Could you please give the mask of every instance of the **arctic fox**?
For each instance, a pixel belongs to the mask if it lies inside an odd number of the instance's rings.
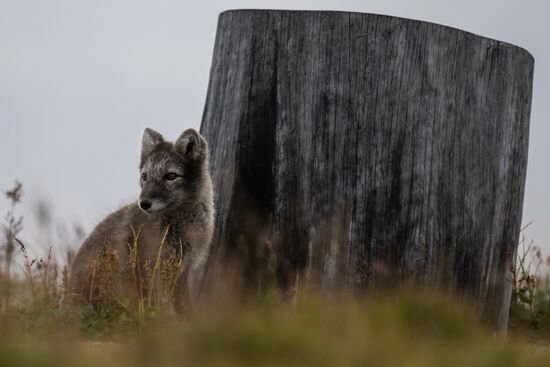
[[[94,294],[92,271],[97,264],[99,254],[108,247],[114,251],[123,271],[124,278],[128,280],[127,264],[133,244],[137,249],[135,258],[141,277],[145,277],[145,269],[154,265],[159,261],[175,255],[182,260],[181,272],[177,280],[174,295],[174,305],[177,312],[188,306],[198,295],[200,278],[208,254],[213,231],[214,216],[212,183],[209,171],[209,153],[208,144],[199,133],[192,129],[185,130],[174,143],[165,141],[161,134],[147,127],[143,132],[140,168],[140,178],[141,192],[137,203],[130,204],[107,216],[92,232],[83,243],[72,264],[70,272],[70,291],[91,302]]]

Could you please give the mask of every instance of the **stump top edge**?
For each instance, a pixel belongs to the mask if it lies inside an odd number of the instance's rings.
[[[439,27],[445,29],[449,29],[460,32],[494,43],[499,46],[516,49],[526,54],[534,64],[535,59],[531,52],[523,47],[515,45],[511,43],[495,39],[458,28],[433,22],[396,16],[372,13],[367,13],[350,11],[334,10],[299,10],[277,9],[260,9],[244,8],[242,9],[229,9],[224,11],[219,14],[220,19],[224,16],[229,14],[262,13],[277,13],[281,14],[300,13],[335,15],[351,15],[381,18],[386,18],[420,24],[427,24],[435,27]]]

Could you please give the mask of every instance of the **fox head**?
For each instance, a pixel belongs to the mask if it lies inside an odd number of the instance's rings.
[[[140,166],[140,178],[141,192],[138,202],[139,208],[148,213],[176,209],[188,200],[192,199],[198,194],[203,173],[208,164],[208,147],[206,142],[200,134],[192,128],[183,132],[175,142],[166,142],[161,134],[147,127],[143,132],[142,139],[141,159]]]

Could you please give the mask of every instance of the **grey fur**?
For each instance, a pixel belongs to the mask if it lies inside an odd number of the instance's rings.
[[[168,229],[162,256],[169,256],[172,252],[183,247],[183,272],[177,283],[175,307],[179,310],[198,296],[200,278],[208,254],[213,231],[214,214],[213,203],[213,193],[209,167],[209,150],[206,142],[199,133],[192,129],[186,130],[174,143],[166,142],[158,132],[148,128],[143,131],[140,170],[140,183],[142,188],[138,204],[130,204],[107,216],[92,232],[84,242],[74,260],[70,272],[70,287],[72,292],[88,300],[90,292],[90,268],[94,265],[98,254],[107,244],[112,246],[117,252],[123,266],[129,255],[129,246],[134,240],[133,230],[141,228],[138,240],[138,262],[142,269],[146,261],[155,262],[164,232]],[[146,200],[152,205],[146,210],[142,210],[138,205]],[[177,177],[172,180],[168,179],[167,173],[174,173]]]

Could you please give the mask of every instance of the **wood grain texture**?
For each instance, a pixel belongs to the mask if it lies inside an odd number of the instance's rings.
[[[257,286],[265,247],[275,249],[278,281],[284,290],[293,286],[297,279],[316,284],[324,290],[364,290],[412,281],[431,287],[444,288],[471,297],[482,316],[496,329],[506,328],[511,290],[507,277],[514,258],[520,229],[526,169],[534,58],[524,49],[452,28],[419,21],[361,13],[303,11],[239,10],[220,14],[201,132],[211,145],[213,176],[217,205],[216,234],[211,253],[211,265],[221,260],[231,261],[253,287]]]

